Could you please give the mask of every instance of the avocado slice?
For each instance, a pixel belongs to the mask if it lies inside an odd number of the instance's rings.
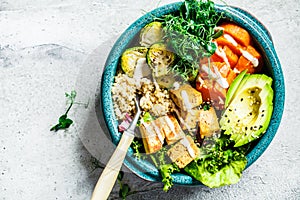
[[[250,74],[246,74],[247,70],[245,70],[239,74],[234,80],[230,86],[226,94],[225,105],[225,109],[228,106],[233,96],[233,95],[243,79],[245,75],[247,76]]]
[[[266,130],[270,122],[273,109],[273,99],[272,78],[262,74],[244,74],[242,79],[232,83],[231,87],[233,88],[231,92],[225,97],[229,99],[225,111],[222,115],[220,122],[221,129],[225,131],[225,134],[231,135],[231,139],[235,141],[235,147],[238,147],[248,143],[260,137]]]

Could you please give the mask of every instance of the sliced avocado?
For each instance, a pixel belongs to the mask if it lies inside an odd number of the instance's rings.
[[[133,48],[126,49],[122,55],[121,58],[121,67],[124,72],[130,77],[133,77],[134,71],[138,62],[138,60],[142,58],[144,59],[146,58],[146,54],[148,50],[148,48],[144,47],[131,47]]]
[[[233,93],[229,94],[231,99],[228,104],[224,113],[223,113],[220,121],[221,129],[225,131],[225,134],[231,135],[231,139],[235,141],[235,147],[239,147],[260,137],[266,130],[270,122],[273,109],[273,99],[272,78],[262,74],[252,74],[254,75],[245,74],[241,81],[234,82],[231,84],[239,84],[238,86],[234,85],[229,86],[236,88]]]
[[[240,83],[243,79],[246,74],[247,70],[245,70],[239,74],[234,80],[231,84],[230,87],[227,92],[226,97],[225,104],[225,108],[227,107],[231,100],[233,96],[233,95],[240,84]]]
[[[162,23],[158,22],[152,22],[148,24],[141,30],[140,35],[140,42],[141,46],[149,47],[153,44],[158,42],[162,42],[161,41],[163,37],[163,34]]]
[[[162,43],[156,43],[152,45],[151,46],[147,53],[147,62],[150,67],[153,71],[154,78],[155,77],[159,77],[168,74],[169,70],[170,72],[170,67],[174,65],[176,56],[174,53],[168,50],[166,45]]]

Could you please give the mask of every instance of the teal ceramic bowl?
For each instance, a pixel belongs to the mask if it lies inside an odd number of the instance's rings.
[[[247,168],[257,160],[263,153],[269,145],[276,133],[280,123],[284,107],[285,92],[284,83],[284,79],[280,63],[275,51],[271,36],[262,23],[249,13],[239,8],[220,5],[215,5],[216,10],[219,12],[224,12],[226,18],[238,24],[248,30],[251,34],[264,56],[266,73],[273,78],[274,102],[274,108],[270,124],[266,132],[255,144],[255,145],[247,155],[248,162],[246,167]],[[137,20],[130,26],[125,31],[118,39],[114,45],[107,59],[105,68],[102,76],[101,95],[102,105],[104,117],[112,139],[112,142],[117,145],[122,135],[118,132],[118,122],[114,113],[111,92],[112,85],[114,81],[114,77],[116,73],[119,59],[122,53],[129,45],[144,26],[154,20],[155,17],[160,17],[164,15],[178,11],[182,3],[181,1],[158,8],[146,14]],[[162,181],[158,170],[151,163],[146,160],[139,160],[134,157],[133,151],[130,147],[124,162],[125,166],[141,178],[151,181]],[[178,173],[173,175],[173,181],[175,184],[188,185],[201,185],[200,182],[185,174]]]

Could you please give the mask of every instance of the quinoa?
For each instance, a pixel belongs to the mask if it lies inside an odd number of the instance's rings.
[[[123,120],[125,116],[127,112],[129,115],[133,115],[135,111],[135,106],[134,99],[136,95],[137,88],[135,79],[130,77],[125,74],[120,73],[115,77],[115,81],[112,87],[112,94],[113,104],[116,116],[119,120]]]
[[[138,92],[142,97],[141,96],[140,102],[140,106],[144,112],[149,112],[153,115],[159,117],[157,116],[162,116],[167,114],[170,110],[171,106],[171,101],[170,99],[168,90],[160,88],[157,83],[151,81],[151,80],[145,78],[141,80],[141,87]]]
[[[148,112],[154,116],[161,116],[165,115],[170,111],[171,105],[171,101],[168,90],[160,88],[156,82],[152,82],[149,78],[143,78],[138,82],[134,79],[125,74],[120,73],[115,77],[115,81],[112,87],[112,96],[114,109],[116,116],[118,120],[124,120],[126,113],[133,117],[135,110],[135,104],[134,99],[138,93],[141,97],[140,102],[140,107],[143,112]]]

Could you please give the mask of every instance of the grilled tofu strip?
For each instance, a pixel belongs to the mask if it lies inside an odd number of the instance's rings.
[[[153,153],[159,150],[163,147],[165,139],[168,145],[172,144],[180,140],[184,137],[184,133],[175,117],[171,115],[166,115],[161,117],[160,117],[150,122],[143,122],[140,127],[140,131],[142,136],[142,138],[146,153],[149,154]]]
[[[172,144],[176,142],[184,137],[184,134],[177,120],[174,116],[170,115],[166,115],[157,119],[159,122],[160,126],[161,126],[165,136],[166,141],[168,145]]]
[[[149,123],[144,122],[141,124],[140,129],[145,150],[147,154],[150,154],[155,152],[159,150],[163,147],[164,139],[165,138],[164,134],[156,120],[155,121],[147,122]]]

